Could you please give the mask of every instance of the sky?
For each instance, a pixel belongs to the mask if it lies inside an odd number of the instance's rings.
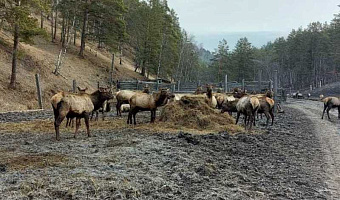
[[[339,4],[340,0],[168,0],[169,7],[173,8],[178,15],[182,29],[183,28],[195,36],[198,44],[202,43],[205,48],[209,50],[214,50],[217,46],[219,41],[225,38],[228,42],[231,49],[234,47],[238,39],[242,37],[247,37],[254,46],[260,47],[268,42],[282,36],[286,37],[292,29],[296,29],[300,27],[305,27],[311,22],[319,21],[322,22],[330,22],[333,18],[335,14],[340,12]]]

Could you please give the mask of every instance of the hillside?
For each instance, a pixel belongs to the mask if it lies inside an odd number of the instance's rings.
[[[26,44],[21,42],[19,46],[20,52],[17,73],[17,90],[12,90],[8,89],[9,79],[11,72],[11,58],[12,36],[8,33],[0,32],[0,89],[1,93],[0,100],[0,112],[17,110],[38,109],[35,78],[35,74],[39,73],[41,77],[44,105],[45,108],[50,109],[49,100],[52,94],[52,90],[62,90],[67,91],[72,88],[72,80],[76,80],[79,86],[89,88],[90,92],[95,90],[99,81],[101,85],[107,85],[109,81],[109,71],[111,63],[111,55],[106,50],[99,50],[88,42],[84,59],[78,58],[79,42],[78,40],[76,46],[70,44],[61,69],[62,76],[55,76],[52,72],[55,67],[55,63],[61,47],[59,43],[53,43],[42,37],[35,37],[33,45]],[[114,80],[145,79],[134,71],[133,62],[128,58],[123,57],[122,65],[119,64],[119,58],[116,56],[115,61],[116,70]],[[131,55],[131,52],[126,52],[127,55]]]

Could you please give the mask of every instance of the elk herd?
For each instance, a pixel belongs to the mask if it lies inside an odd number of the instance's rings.
[[[267,118],[267,126],[271,117],[273,123],[274,117],[273,113],[274,101],[272,98],[272,92],[269,91],[264,94],[249,95],[239,89],[235,89],[230,93],[222,93],[220,90],[213,94],[213,86],[207,85],[205,90],[200,86],[193,94],[175,94],[170,92],[169,89],[160,89],[159,91],[151,93],[150,89],[147,84],[142,91],[121,90],[115,91],[111,88],[107,87],[102,87],[92,93],[87,93],[88,88],[83,89],[78,87],[78,93],[59,91],[61,92],[55,92],[51,99],[51,102],[54,114],[55,121],[54,123],[56,135],[56,139],[60,141],[60,125],[65,118],[67,119],[66,126],[72,126],[75,119],[75,126],[74,138],[76,136],[80,126],[81,119],[84,118],[87,134],[89,137],[91,136],[89,122],[96,114],[95,120],[98,120],[98,113],[102,112],[104,121],[104,113],[110,111],[112,105],[112,99],[116,99],[116,110],[117,116],[122,116],[122,112],[128,112],[127,124],[136,124],[136,114],[141,111],[151,111],[151,116],[150,122],[153,123],[156,118],[156,111],[158,107],[166,105],[168,103],[179,101],[184,96],[196,95],[204,98],[206,103],[213,108],[221,109],[221,113],[228,112],[231,116],[233,112],[237,112],[236,124],[238,121],[241,113],[244,117],[245,126],[251,129],[253,124],[255,125],[255,117],[256,113],[264,113]]]
[[[56,135],[56,139],[60,141],[60,132],[59,128],[65,117],[67,120],[66,126],[73,126],[74,118],[76,126],[74,136],[75,138],[80,126],[81,119],[84,118],[88,137],[91,136],[89,125],[89,121],[96,115],[95,120],[98,120],[98,113],[102,112],[104,121],[104,113],[110,111],[112,104],[112,100],[116,99],[116,110],[117,116],[122,116],[122,112],[128,112],[127,124],[136,124],[136,114],[141,111],[151,111],[150,123],[155,122],[157,108],[173,102],[179,101],[184,96],[196,96],[204,98],[205,102],[214,109],[220,109],[222,114],[226,112],[232,116],[232,113],[236,113],[236,124],[238,123],[241,113],[244,117],[245,129],[251,130],[253,125],[256,125],[256,118],[260,115],[264,114],[266,118],[266,126],[268,126],[271,119],[271,126],[274,122],[274,107],[273,92],[269,90],[262,94],[255,93],[249,94],[236,87],[233,91],[228,93],[224,93],[219,90],[214,94],[212,85],[208,85],[204,88],[198,87],[194,93],[186,94],[171,93],[168,89],[162,89],[151,93],[150,88],[146,85],[142,91],[121,90],[115,91],[111,88],[107,88],[102,87],[92,93],[87,93],[87,88],[83,89],[79,88],[77,93],[69,92],[55,92],[51,99],[51,102],[54,114],[55,121],[54,123]],[[336,97],[327,97],[319,96],[324,103],[324,107],[322,119],[326,110],[329,119],[329,110],[333,108],[338,108],[340,117],[340,99]]]

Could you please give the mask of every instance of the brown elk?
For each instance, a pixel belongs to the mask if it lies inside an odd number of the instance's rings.
[[[121,116],[121,110],[120,108],[122,104],[129,104],[129,101],[131,97],[137,93],[141,93],[140,91],[122,90],[116,93],[117,104],[116,105],[117,116]],[[150,89],[148,85],[145,85],[142,92],[143,93],[149,94],[150,93]]]
[[[136,114],[140,111],[151,111],[151,121],[150,121],[152,124],[155,120],[157,107],[163,106],[167,101],[166,101],[169,97],[169,93],[168,89],[162,89],[158,92],[156,92],[152,94],[141,93],[137,93],[133,95],[130,99],[129,104],[130,102],[130,109],[127,122],[128,124],[132,124],[132,116],[134,120],[134,122],[135,126],[136,124]]]
[[[264,113],[267,119],[266,126],[268,126],[270,117],[272,120],[271,126],[272,124],[273,126],[274,116],[274,100],[268,97],[262,96],[264,97],[258,97],[260,104],[259,108],[257,112],[261,114]],[[262,119],[262,116],[261,117]]]
[[[237,124],[241,113],[245,116],[244,119],[245,127],[247,130],[247,118],[251,119],[250,120],[249,131],[250,129],[251,131],[253,123],[255,126],[255,115],[260,106],[260,103],[258,98],[254,96],[245,96],[241,98],[240,98],[237,104],[236,105],[237,113],[236,124]]]
[[[327,111],[327,115],[329,120],[330,120],[329,111],[333,108],[338,108],[338,117],[340,120],[340,99],[337,97],[327,97],[322,99],[322,102],[324,102],[324,108],[322,116],[321,120],[322,119],[323,119],[325,111]]]
[[[239,100],[240,99],[234,98],[234,100],[230,101],[226,101],[222,104],[221,109],[221,113],[228,112],[230,116],[231,116],[233,112],[237,112],[237,110],[236,106]]]
[[[91,94],[85,94],[87,93],[79,94],[68,94],[63,97],[58,104],[55,113],[55,122],[54,122],[56,134],[56,140],[60,140],[59,126],[67,115],[73,118],[76,117],[76,128],[75,132],[74,137],[76,137],[80,124],[80,119],[84,117],[87,130],[87,133],[89,137],[91,136],[89,128],[89,116],[92,111],[99,108],[103,103],[106,100],[112,99],[113,97],[111,90],[104,88],[98,88],[100,89]]]
[[[52,92],[55,93],[51,98],[51,102],[54,113],[54,116],[56,116],[57,108],[58,103],[60,102],[62,98],[66,96],[67,94],[72,93],[72,91],[68,92],[64,92],[63,91],[59,92],[56,92],[58,93]],[[71,126],[72,123],[72,128],[73,128],[74,120],[72,119],[74,118],[69,115],[65,117],[67,118],[67,119],[66,126],[66,127]],[[87,92],[85,91],[89,89],[87,87],[83,89],[79,87],[77,87],[79,95]]]

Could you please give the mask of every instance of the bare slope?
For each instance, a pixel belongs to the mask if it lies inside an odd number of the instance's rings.
[[[72,80],[77,80],[78,86],[87,87],[92,91],[96,88],[98,82],[103,85],[108,84],[109,70],[111,63],[111,58],[109,53],[104,50],[98,50],[95,48],[91,48],[92,44],[87,44],[85,55],[85,59],[78,58],[78,54],[79,46],[77,41],[77,46],[70,45],[65,59],[63,62],[61,73],[65,78],[53,75],[54,65],[60,50],[60,44],[50,42],[38,37],[34,39],[35,45],[20,43],[20,59],[17,72],[17,78],[18,86],[17,90],[9,90],[8,87],[11,70],[11,54],[12,38],[8,33],[0,32],[0,40],[2,41],[0,45],[0,111],[36,109],[38,108],[34,74],[39,73],[41,77],[41,82],[43,91],[44,107],[51,108],[48,101],[52,94],[51,90],[71,90]],[[133,71],[133,64],[131,60],[127,58],[123,58],[123,63],[119,66],[119,59],[115,58],[115,64],[116,68],[115,79],[143,79],[143,77]]]

